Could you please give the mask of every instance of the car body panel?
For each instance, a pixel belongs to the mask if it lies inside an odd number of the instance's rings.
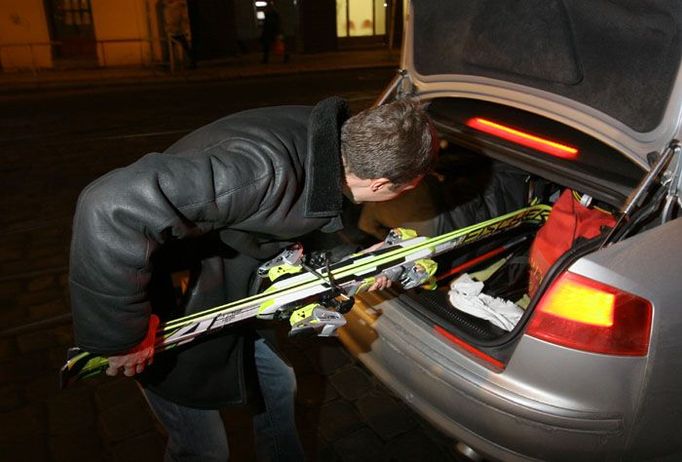
[[[616,402],[629,403],[633,390],[622,391],[620,384],[611,391],[609,411],[596,407],[563,407],[549,389],[544,395],[539,391],[533,393],[520,383],[514,383],[514,372],[495,373],[446,340],[432,335],[430,329],[417,315],[402,307],[393,299],[383,303],[374,306],[384,312],[371,327],[379,338],[372,345],[363,345],[363,352],[358,355],[363,363],[402,399],[442,430],[485,454],[501,460],[602,460],[604,453],[619,451],[625,440],[623,417]],[[542,371],[549,376],[575,375],[575,369],[568,370],[555,360],[556,355],[538,340],[524,337],[521,348],[535,352],[527,358],[549,365]],[[348,317],[349,326],[340,337],[347,346],[351,343],[343,337],[350,331],[355,338],[359,328],[353,325],[357,320],[352,313],[363,308],[359,304]],[[635,360],[624,366],[628,369],[641,369],[641,361]],[[609,394],[596,380],[592,385],[604,396]],[[564,450],[567,445],[577,450],[569,454]],[[568,356],[584,354],[567,351]],[[512,368],[523,369],[523,364]],[[586,363],[578,360],[575,365]]]
[[[648,363],[640,396],[634,402],[638,407],[632,410],[635,421],[629,439],[628,445],[635,448],[641,459],[654,456],[664,447],[669,452],[675,449],[678,459],[682,458],[682,400],[679,392],[682,388],[682,291],[681,286],[682,262],[678,253],[670,250],[682,248],[682,219],[677,219],[639,234],[599,252],[587,256],[577,262],[571,269],[578,273],[597,277],[603,282],[653,301],[653,320]]]
[[[657,271],[646,271],[647,277],[642,277],[641,268],[662,268],[676,275],[682,271],[682,261],[659,242],[671,243],[673,249],[682,244],[682,220],[678,219],[578,260],[569,270],[652,300],[654,307],[651,351],[647,357],[619,357],[582,352],[554,345],[526,335],[522,337],[504,371],[497,372],[446,339],[433,334],[433,325],[412,311],[393,293],[365,294],[348,316],[349,324],[341,333],[341,339],[377,376],[423,415],[445,431],[487,454],[505,460],[597,460],[626,454],[632,449],[644,459],[664,447],[671,451],[669,440],[682,452],[682,429],[679,424],[682,407],[678,392],[682,387],[682,374],[673,371],[682,370],[682,313],[679,300],[679,287],[659,277]],[[674,320],[671,324],[661,324],[661,319]],[[658,368],[651,367],[652,360],[658,362]],[[538,441],[543,434],[548,440]]]

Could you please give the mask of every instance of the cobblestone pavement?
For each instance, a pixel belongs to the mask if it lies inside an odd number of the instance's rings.
[[[95,461],[146,462],[162,460],[165,438],[133,380],[125,378],[96,377],[63,391],[58,390],[57,373],[65,358],[65,351],[73,342],[68,300],[67,276],[70,219],[37,217],[26,208],[40,198],[33,197],[31,171],[20,184],[4,185],[16,189],[12,197],[23,196],[25,201],[10,204],[3,197],[0,208],[10,214],[0,232],[0,461]],[[453,461],[452,442],[416,415],[342,348],[337,339],[306,339],[286,342],[283,350],[295,368],[298,379],[297,413],[299,430],[309,459],[323,461]],[[223,412],[234,462],[253,460],[253,437],[248,409],[230,409]],[[88,176],[87,166],[72,165],[73,175]],[[2,171],[12,170],[12,157],[10,152],[3,161]],[[59,184],[53,184],[49,189],[59,196]],[[64,205],[66,212],[74,206],[70,203]],[[69,213],[56,213],[50,216],[65,216]]]

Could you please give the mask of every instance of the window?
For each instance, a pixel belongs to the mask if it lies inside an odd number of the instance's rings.
[[[387,0],[336,0],[337,22],[337,37],[353,37],[382,35],[386,35],[386,22]]]

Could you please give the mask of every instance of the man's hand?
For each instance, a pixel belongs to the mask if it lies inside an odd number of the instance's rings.
[[[391,286],[392,282],[388,277],[381,275],[377,276],[375,282],[367,290],[369,291],[382,290],[387,288]],[[377,243],[362,251],[361,253],[366,253],[371,252],[377,250],[381,248],[386,244],[382,241]]]
[[[375,281],[367,290],[369,291],[382,290],[387,288],[391,286],[393,281],[387,277],[383,275],[382,275],[375,277]]]
[[[123,355],[108,357],[109,366],[105,373],[110,376],[116,376],[122,368],[124,375],[130,377],[143,372],[145,366],[152,365],[156,333],[159,323],[159,318],[155,315],[151,315],[149,322],[147,335],[142,342],[127,353]]]

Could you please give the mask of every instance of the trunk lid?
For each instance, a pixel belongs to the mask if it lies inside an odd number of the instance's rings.
[[[411,3],[403,48],[402,63],[422,98],[455,97],[477,99],[510,106],[541,115],[582,131],[621,152],[644,169],[648,169],[647,154],[653,151],[661,152],[672,139],[679,138],[682,109],[682,78],[680,72],[680,58],[682,54],[682,2],[631,0],[626,1],[484,0],[474,2],[461,0],[422,0]]]

